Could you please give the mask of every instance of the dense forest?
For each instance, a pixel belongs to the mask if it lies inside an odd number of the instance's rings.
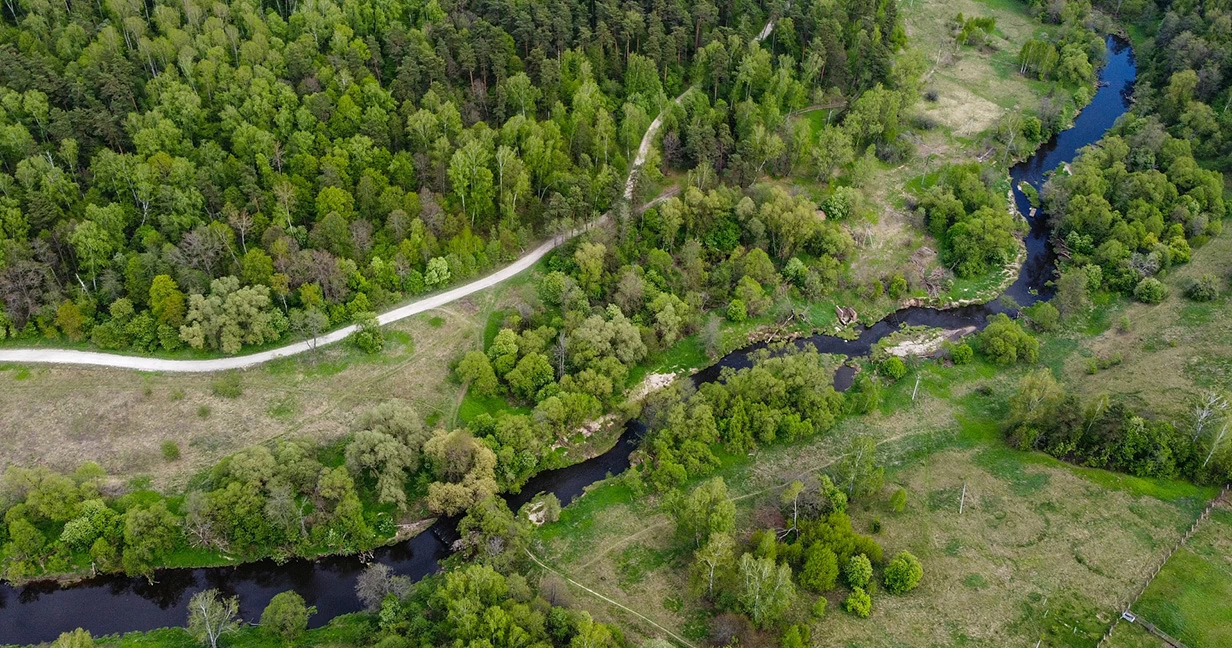
[[[0,244],[0,299],[5,335],[86,340],[106,349],[171,350],[186,346],[229,353],[292,335],[309,336],[396,301],[474,275],[515,256],[529,240],[592,219],[619,199],[630,159],[648,125],[672,95],[694,83],[699,91],[668,115],[666,162],[749,180],[783,155],[782,116],[825,92],[854,96],[889,79],[893,51],[904,41],[892,2],[796,3],[766,46],[751,42],[767,14],[755,3],[579,3],[371,4],[119,3],[6,3],[0,38]],[[793,143],[795,156],[808,160],[815,141]],[[882,130],[868,124],[856,143],[872,142]]]
[[[1232,125],[1227,108],[1232,99],[1232,61],[1221,53],[1229,50],[1229,10],[1219,2],[1183,2],[1157,6],[1151,3],[1133,2],[1104,8],[1140,24],[1153,33],[1154,40],[1140,57],[1141,72],[1134,90],[1134,112],[1076,160],[1070,173],[1059,173],[1044,191],[1045,204],[1056,225],[1066,269],[1086,271],[1090,290],[1105,288],[1137,296],[1147,302],[1162,299],[1154,276],[1189,260],[1192,248],[1221,233],[1230,206],[1224,201],[1223,171],[1232,163],[1227,135]]]

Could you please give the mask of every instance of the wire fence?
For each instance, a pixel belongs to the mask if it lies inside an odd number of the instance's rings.
[[[1220,493],[1208,503],[1204,510],[1187,531],[1155,567],[1146,580],[1124,604],[1121,608],[1121,614],[1116,617],[1097,645],[1097,648],[1102,648],[1112,635],[1114,630],[1122,619],[1127,619],[1131,621],[1137,617],[1130,611],[1149,586],[1158,575],[1176,551],[1182,547],[1196,531],[1200,524],[1208,518],[1212,511],[1226,496],[1232,484],[1224,485]]]

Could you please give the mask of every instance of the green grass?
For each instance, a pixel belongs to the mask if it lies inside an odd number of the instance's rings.
[[[1232,511],[1218,507],[1184,547],[1174,554],[1134,607],[1134,611],[1190,648],[1214,648],[1232,645],[1232,554]]]
[[[273,417],[284,421],[289,420],[296,416],[300,410],[299,404],[296,398],[292,395],[287,395],[272,403],[267,409],[267,413]]]
[[[502,413],[519,414],[529,414],[533,409],[527,406],[511,404],[504,396],[482,396],[468,390],[461,402],[458,409],[458,417],[460,424],[469,422],[479,415],[485,413],[496,416]]]
[[[486,352],[493,342],[503,325],[509,312],[501,308],[493,311],[488,315],[484,328],[483,349]]]
[[[698,335],[692,335],[678,341],[670,347],[649,357],[643,362],[631,369],[626,384],[630,388],[641,383],[647,375],[658,373],[671,373],[686,372],[691,369],[706,367],[712,363],[706,352]],[[752,329],[747,325],[732,325],[724,320],[724,334],[735,336]]]
[[[563,509],[558,521],[540,527],[536,533],[537,537],[547,540],[575,535],[581,532],[592,530],[596,512],[605,508],[620,504],[630,504],[637,499],[633,490],[626,484],[619,480],[609,480],[591,487],[586,491],[585,495]]]

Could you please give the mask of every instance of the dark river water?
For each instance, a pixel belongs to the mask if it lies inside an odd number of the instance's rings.
[[[353,588],[364,565],[357,557],[334,557],[314,561],[298,560],[280,564],[268,560],[228,567],[158,571],[153,585],[140,578],[104,576],[63,588],[54,583],[38,583],[17,587],[0,585],[0,644],[27,644],[54,640],[61,632],[83,627],[97,635],[185,625],[188,601],[194,593],[211,587],[239,597],[241,618],[255,622],[274,594],[294,589],[319,610],[309,625],[319,627],[334,617],[361,609]],[[1015,199],[1022,214],[1029,214],[1029,202],[1016,187],[1024,181],[1041,190],[1046,173],[1073,159],[1080,148],[1098,140],[1128,108],[1128,96],[1137,71],[1129,45],[1109,38],[1107,63],[1101,71],[1101,85],[1090,105],[1077,117],[1075,124],[1042,147],[1035,156],[1011,169]],[[815,346],[819,351],[856,357],[866,355],[872,345],[904,324],[952,329],[968,326],[982,327],[989,315],[1006,310],[1000,303],[943,310],[917,307],[900,310],[862,331],[856,341],[817,335],[798,342]],[[563,469],[546,471],[532,478],[520,494],[506,497],[513,511],[540,491],[555,493],[564,506],[579,496],[587,485],[625,470],[643,428],[633,420],[613,449],[592,459]],[[394,572],[417,580],[436,571],[455,535],[455,520],[441,520],[428,531],[404,543],[375,550],[375,559],[390,566]],[[1052,294],[1046,283],[1052,276],[1056,257],[1048,244],[1048,218],[1041,213],[1030,219],[1030,231],[1026,239],[1028,257],[1018,278],[1005,294],[1025,306]],[[727,354],[717,364],[693,376],[696,383],[714,380],[722,367],[747,367],[750,363],[749,355],[759,344]],[[850,373],[835,377],[839,388],[850,382]]]

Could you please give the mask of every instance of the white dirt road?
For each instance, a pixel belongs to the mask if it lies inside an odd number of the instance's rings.
[[[357,329],[351,325],[308,340],[261,352],[231,357],[197,360],[176,360],[89,351],[37,348],[0,350],[0,362],[56,364],[99,366],[144,371],[197,373],[249,368],[279,358],[300,354],[321,346],[341,341]],[[489,275],[458,287],[416,301],[380,314],[377,320],[383,325],[438,308],[503,282],[529,268],[560,244],[581,232],[585,228],[560,236],[555,236],[507,266]],[[649,126],[642,140],[626,181],[624,196],[626,200],[632,200],[638,173],[645,162],[662,121],[661,114]],[[678,104],[689,89],[673,100]],[[606,214],[595,223],[605,222],[610,216]]]

